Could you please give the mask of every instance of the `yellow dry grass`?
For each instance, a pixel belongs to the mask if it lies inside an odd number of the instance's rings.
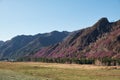
[[[69,69],[120,69],[120,66],[101,66],[91,65],[87,65],[73,64],[67,64],[53,63],[49,63],[35,62],[0,62],[0,64],[4,64],[5,66],[5,64],[9,66],[9,65],[13,65],[17,67],[17,66],[21,65],[20,66],[22,65],[23,66],[27,65],[25,66],[31,66],[38,67],[36,66],[41,67],[45,67],[58,68],[62,68],[66,69],[64,68]]]
[[[0,62],[0,80],[120,80],[120,66],[103,66],[87,65],[71,64],[66,64],[50,63],[33,62]],[[11,78],[11,79],[9,78],[10,76]],[[6,76],[7,75],[9,76]]]

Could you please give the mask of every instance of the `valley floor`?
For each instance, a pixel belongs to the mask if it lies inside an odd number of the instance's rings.
[[[47,63],[31,62],[0,62],[0,80],[120,80],[120,66],[102,66],[86,65],[70,64],[63,64],[51,63]]]

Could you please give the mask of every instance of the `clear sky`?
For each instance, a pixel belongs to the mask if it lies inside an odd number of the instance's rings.
[[[67,30],[68,31],[72,31],[80,29],[91,26],[92,25],[98,20],[102,17],[106,17],[110,20],[108,21],[115,21],[120,19],[120,0],[0,0],[0,40],[8,40],[17,35],[26,34],[24,35],[29,35],[29,34],[33,35],[39,33],[50,32],[54,30],[63,31]]]

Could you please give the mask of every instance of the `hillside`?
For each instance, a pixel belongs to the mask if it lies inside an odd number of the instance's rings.
[[[115,22],[110,22],[106,19],[108,18],[102,18],[92,26],[85,29],[80,30],[72,33],[67,39],[60,43],[55,44],[54,46],[50,46],[46,48],[44,48],[32,56],[32,57],[36,58],[40,58],[55,59],[61,59],[65,58],[70,59],[78,59],[78,60],[83,58],[87,59],[102,58],[108,57],[109,58],[120,58],[120,26],[120,20]]]
[[[16,59],[19,61],[37,61],[52,62],[71,63],[87,64],[91,64],[96,63],[96,60],[100,60],[99,64],[103,63],[104,61],[104,65],[120,65],[120,20],[119,20],[115,22],[109,22],[107,18],[102,18],[96,22],[93,26],[83,29],[71,32],[71,33],[64,31],[62,32],[54,31],[50,33],[39,34],[32,36],[31,35],[29,36],[23,35],[17,36],[8,41],[4,42],[0,47],[0,58],[3,59],[7,59],[5,58],[12,59],[10,58]]]
[[[97,39],[95,43],[90,44],[89,46],[85,48],[86,57],[89,58],[107,58],[120,59],[120,20],[112,23],[111,24],[110,32],[104,33],[106,34],[101,35],[101,37]]]
[[[24,35],[17,36],[8,41],[4,42],[5,43],[1,46],[0,47],[0,57],[1,59],[5,58],[3,59],[7,58],[9,59],[11,58],[15,58],[15,59],[19,57],[26,56],[24,55],[29,55],[34,53],[43,47],[49,46],[62,41],[69,33],[69,32],[64,31],[62,32],[54,31],[50,33],[38,34],[33,36],[31,35],[28,36]]]

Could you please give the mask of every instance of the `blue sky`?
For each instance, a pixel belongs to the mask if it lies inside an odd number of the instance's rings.
[[[108,21],[115,21],[120,19],[120,0],[0,0],[0,40],[8,40],[17,35],[21,35],[24,34],[29,35],[33,35],[39,33],[50,32],[54,30],[63,31],[67,30],[68,31],[72,31],[88,27],[92,25],[98,20],[102,17],[106,17],[110,20]]]

